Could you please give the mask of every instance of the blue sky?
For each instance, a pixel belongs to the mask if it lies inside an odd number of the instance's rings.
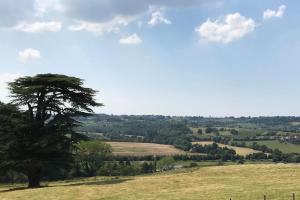
[[[300,39],[300,2],[293,0],[188,0],[126,0],[120,1],[114,0],[0,0],[0,100],[8,101],[5,83],[17,77],[42,73],[60,73],[79,77],[86,80],[86,85],[100,91],[97,98],[106,105],[95,111],[111,114],[152,114],[175,115],[228,116],[300,115],[300,65]]]

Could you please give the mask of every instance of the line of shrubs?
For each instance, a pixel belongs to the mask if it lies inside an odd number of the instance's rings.
[[[220,147],[215,143],[208,145],[203,145],[195,144],[190,148],[191,153],[202,153],[200,154],[186,154],[170,156],[113,156],[112,151],[110,146],[106,144],[93,141],[85,142],[78,145],[75,162],[71,165],[69,169],[60,169],[46,168],[43,172],[45,176],[44,180],[58,180],[69,179],[77,177],[106,176],[132,176],[142,174],[153,173],[159,171],[170,170],[174,168],[174,163],[177,161],[218,161],[222,162],[231,161],[235,161],[239,163],[244,163],[244,160],[272,160],[275,162],[300,163],[300,154],[292,153],[294,154],[285,154],[278,150],[277,149],[268,154],[261,152],[248,155],[244,157],[236,154],[235,150],[224,147]],[[3,174],[0,173],[0,182],[10,183],[17,182],[26,182],[26,176],[12,171]]]

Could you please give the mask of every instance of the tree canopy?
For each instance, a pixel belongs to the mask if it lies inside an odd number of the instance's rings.
[[[10,122],[5,125],[1,124],[0,132],[1,136],[0,142],[1,150],[1,154],[5,155],[5,162],[1,160],[0,167],[4,169],[9,168],[28,175],[29,187],[39,187],[40,183],[45,167],[53,166],[53,169],[63,167],[68,167],[73,158],[73,152],[74,144],[84,137],[73,130],[81,124],[76,121],[75,117],[88,115],[93,112],[92,108],[96,106],[101,106],[102,104],[96,102],[95,97],[97,91],[90,88],[83,87],[83,80],[79,78],[56,74],[40,74],[32,77],[28,76],[19,78],[9,84],[9,88],[12,100],[10,105],[1,105],[2,110],[0,114],[1,120],[10,120],[13,129],[9,130]],[[15,115],[13,117],[6,115]],[[5,112],[8,108],[9,112]]]

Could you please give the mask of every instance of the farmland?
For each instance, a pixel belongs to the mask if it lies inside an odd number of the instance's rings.
[[[234,200],[246,200],[263,199],[263,195],[267,195],[267,199],[277,200],[290,199],[293,192],[296,192],[296,197],[298,197],[300,189],[300,166],[296,165],[276,164],[258,164],[254,165],[239,165],[210,167],[206,167],[181,171],[176,171],[146,176],[112,178],[110,177],[97,177],[86,179],[79,179],[72,181],[50,182],[47,187],[37,189],[15,190],[7,190],[15,187],[4,186],[0,187],[0,199],[29,200],[53,200],[57,199],[64,200],[122,200],[138,199],[149,200],[197,200],[201,199],[214,200],[222,200],[231,198]]]
[[[234,149],[238,155],[245,156],[250,154],[260,152],[255,150],[254,150],[250,148],[241,147],[237,147],[228,145],[224,145],[224,144],[217,143],[218,145],[218,146],[222,147],[226,147],[232,149]],[[193,142],[193,144],[195,144],[208,145],[214,143],[211,141],[202,141],[200,142]]]
[[[179,149],[178,149],[171,145],[166,145],[150,143],[144,143],[124,142],[106,142],[112,146],[113,152],[114,155],[125,156],[135,156],[156,155],[172,155],[185,154],[187,153],[183,151]]]

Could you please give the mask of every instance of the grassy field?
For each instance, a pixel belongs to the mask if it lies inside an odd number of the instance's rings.
[[[276,149],[276,148],[280,150],[284,153],[300,153],[300,145],[291,144],[287,143],[280,143],[279,141],[275,140],[271,140],[266,141],[256,141],[257,143],[261,145],[265,145],[269,147],[269,148]],[[252,145],[253,142],[251,141],[245,143],[249,146]]]
[[[187,153],[183,151],[179,149],[178,149],[171,145],[166,145],[150,143],[143,143],[123,142],[106,142],[111,145],[113,149],[113,153],[116,155],[125,156],[131,155],[132,156],[155,155],[172,155],[185,154]]]
[[[265,131],[261,129],[249,129],[241,128],[237,128],[238,132],[239,132],[238,136],[243,137],[253,137],[255,136],[264,134]]]
[[[234,149],[238,155],[242,155],[243,156],[248,155],[250,154],[260,152],[255,150],[254,150],[250,148],[240,147],[236,147],[228,145],[223,145],[225,144],[216,143],[221,147],[226,147],[232,149]],[[199,142],[193,142],[193,144],[197,144],[206,145],[211,144],[214,142],[210,141],[203,141]]]
[[[267,199],[278,200],[290,200],[292,192],[296,192],[296,199],[300,198],[300,166],[295,165],[277,164],[260,164],[258,165],[240,165],[209,167],[205,167],[198,169],[179,171],[146,176],[111,178],[103,178],[99,177],[95,178],[64,182],[52,182],[47,187],[36,189],[15,189],[4,186],[0,187],[0,199],[3,200],[133,200],[137,199],[148,200],[224,200],[232,198],[232,200],[263,200],[263,195],[267,195]]]

